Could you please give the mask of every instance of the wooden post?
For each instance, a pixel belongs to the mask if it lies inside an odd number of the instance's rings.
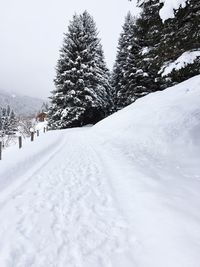
[[[2,160],[2,142],[0,140],[0,160]]]
[[[37,130],[37,136],[39,136],[39,130]]]
[[[31,141],[34,141],[34,132],[31,132]]]
[[[18,141],[19,139],[19,149],[23,148],[22,147],[22,137],[20,135]]]
[[[44,126],[43,130],[44,134],[46,132],[46,128]]]

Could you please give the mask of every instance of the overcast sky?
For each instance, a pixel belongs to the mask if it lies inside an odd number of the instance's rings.
[[[59,49],[62,45],[63,33],[67,31],[68,24],[75,12],[80,13],[86,10],[93,16],[96,22],[102,42],[108,67],[111,68],[115,59],[117,43],[123,22],[125,16],[129,10],[133,13],[137,13],[134,2],[130,2],[127,0],[0,0],[0,89],[22,93],[27,95],[45,98],[50,95],[50,91],[54,88],[53,81],[55,74],[55,67],[59,54]]]

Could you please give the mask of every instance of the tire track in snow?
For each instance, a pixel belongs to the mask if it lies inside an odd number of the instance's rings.
[[[35,154],[29,158],[25,158],[20,164],[15,164],[12,169],[7,169],[6,173],[1,173],[1,175],[4,179],[6,183],[6,181],[8,177],[9,184],[5,184],[4,188],[1,188],[0,204],[0,208],[7,202],[8,202],[9,195],[11,195],[16,189],[24,184],[47,163],[50,159],[56,155],[62,147],[64,143],[64,140],[62,140],[62,134],[60,134],[58,138],[51,143],[51,146],[49,145],[42,150],[37,154]]]

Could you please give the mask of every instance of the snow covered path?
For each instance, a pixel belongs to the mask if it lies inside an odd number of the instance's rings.
[[[200,267],[200,131],[200,75],[181,84],[139,99],[135,103],[100,122],[92,128],[87,128],[58,131],[52,131],[42,135],[33,142],[25,142],[22,150],[12,147],[6,150],[0,163],[0,267],[189,267]]]
[[[27,266],[44,267],[48,266],[61,267],[68,266],[73,267],[86,266],[84,267],[132,266],[125,255],[130,245],[130,231],[113,202],[112,195],[107,184],[106,172],[96,150],[92,147],[85,130],[78,130],[60,131],[60,146],[52,153],[50,158],[40,167],[13,192],[4,196],[4,200],[1,199],[0,212],[0,267],[23,267]]]

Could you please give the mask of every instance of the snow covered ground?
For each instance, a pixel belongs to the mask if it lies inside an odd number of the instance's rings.
[[[0,267],[50,267],[148,267],[200,267],[200,137],[200,76],[197,76],[177,86],[146,96],[123,110],[113,115],[91,128],[74,129],[50,132],[43,134],[32,143],[28,141],[20,151],[15,147],[11,147],[6,150],[0,163]]]

